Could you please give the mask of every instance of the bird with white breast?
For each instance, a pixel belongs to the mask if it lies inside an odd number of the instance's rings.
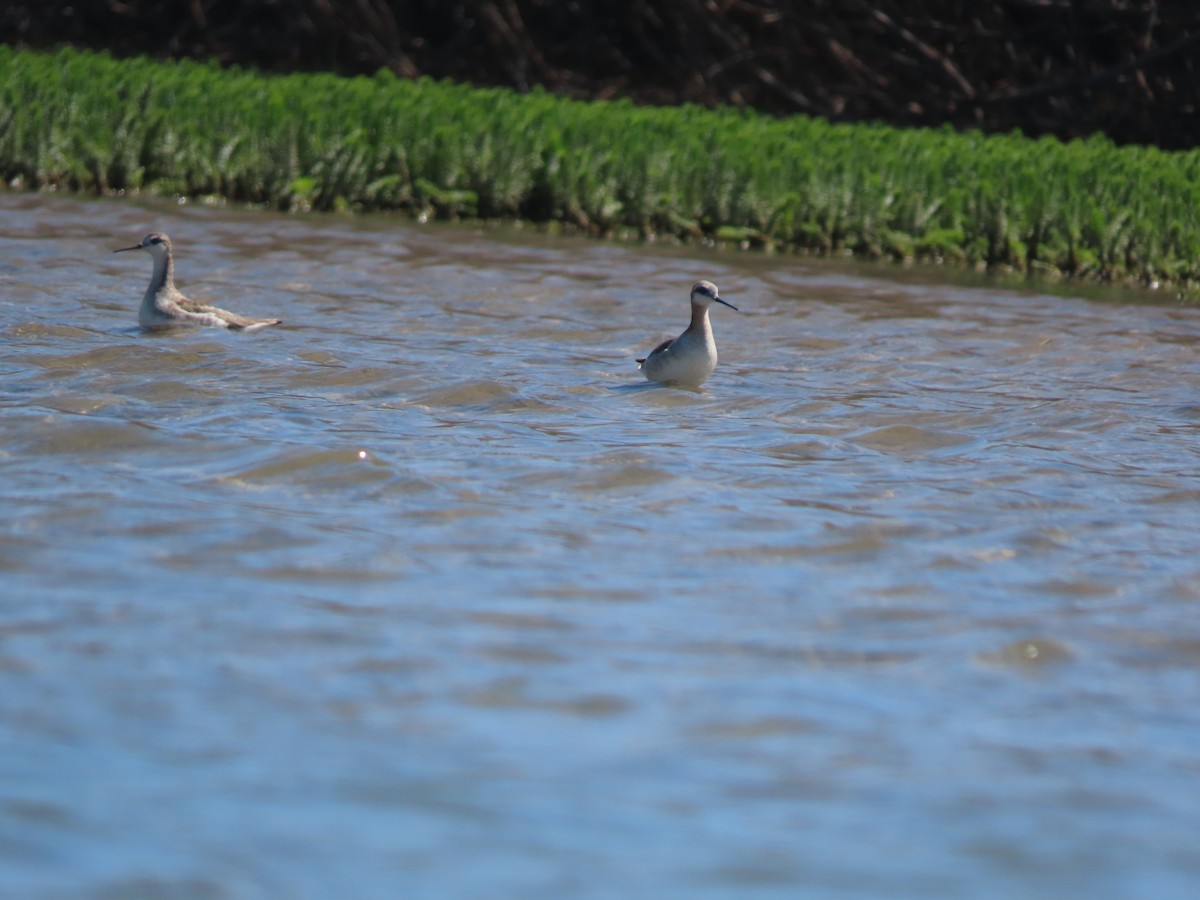
[[[714,301],[737,311],[737,307],[720,298],[717,286],[710,281],[699,281],[693,285],[690,296],[691,320],[686,330],[676,338],[665,341],[643,358],[637,360],[640,369],[648,380],[683,387],[698,387],[706,381],[716,368],[718,356],[708,314],[709,308]]]
[[[139,325],[148,329],[185,325],[225,328],[250,332],[281,323],[280,319],[248,317],[190,299],[177,289],[174,282],[174,266],[172,244],[167,235],[159,232],[151,232],[145,236],[139,244],[113,251],[115,253],[141,249],[149,252],[153,260],[153,272],[138,313]]]

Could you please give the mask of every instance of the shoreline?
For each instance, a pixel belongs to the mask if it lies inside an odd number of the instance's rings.
[[[220,197],[232,202],[295,212],[383,212],[443,220],[526,222],[530,227],[599,237],[719,245],[803,257],[887,260],[900,265],[1031,275],[1031,281],[1141,285],[1192,295],[1200,282],[1200,154],[1115,145],[1103,138],[1074,141],[831,122],[807,117],[776,119],[742,110],[635,106],[627,101],[587,101],[391,76],[271,75],[198,63],[115,59],[101,53],[16,51],[0,45],[0,92],[10,113],[0,120],[0,173],[9,189]]]

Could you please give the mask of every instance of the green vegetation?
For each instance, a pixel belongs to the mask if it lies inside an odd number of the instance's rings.
[[[1079,142],[842,124],[800,117],[781,120],[734,110],[635,107],[627,102],[576,102],[541,93],[521,94],[428,81],[404,82],[388,74],[350,79],[318,74],[275,77],[187,62],[118,61],[102,54],[20,52],[0,45],[0,175],[14,186],[106,192],[124,190],[216,196],[291,210],[396,210],[443,217],[510,218],[567,223],[597,234],[659,234],[820,253],[951,261],[997,268],[1192,286],[1200,281],[1200,151],[1170,153],[1143,147],[1118,148],[1104,138]]]

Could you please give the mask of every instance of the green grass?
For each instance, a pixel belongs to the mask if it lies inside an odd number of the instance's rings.
[[[990,268],[1195,287],[1200,279],[1200,151],[1170,153],[1095,139],[1071,143],[939,130],[901,130],[869,124],[844,125],[803,117],[780,120],[743,111],[636,107],[626,102],[576,102],[545,94],[476,89],[448,83],[306,74],[277,77],[189,62],[158,62],[71,51],[35,54],[0,46],[0,175],[13,186],[106,192],[122,190],[216,196],[288,210],[392,210],[450,218],[509,218],[565,223],[598,234],[670,235],[791,251],[951,262]]]

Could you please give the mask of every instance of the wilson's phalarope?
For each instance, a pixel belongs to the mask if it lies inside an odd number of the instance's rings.
[[[181,293],[174,284],[174,268],[171,242],[167,235],[156,231],[146,235],[138,245],[113,251],[114,253],[142,249],[150,253],[154,262],[152,276],[138,313],[139,324],[144,328],[156,328],[182,324],[243,330],[249,332],[280,323],[279,319],[252,318],[236,314],[220,308],[193,301]]]
[[[717,285],[707,281],[699,281],[693,285],[691,292],[691,321],[687,329],[675,339],[665,341],[654,349],[647,357],[637,360],[647,380],[697,388],[712,374],[717,364],[717,351],[708,316],[708,308],[714,300],[737,311],[737,307],[719,298]]]

